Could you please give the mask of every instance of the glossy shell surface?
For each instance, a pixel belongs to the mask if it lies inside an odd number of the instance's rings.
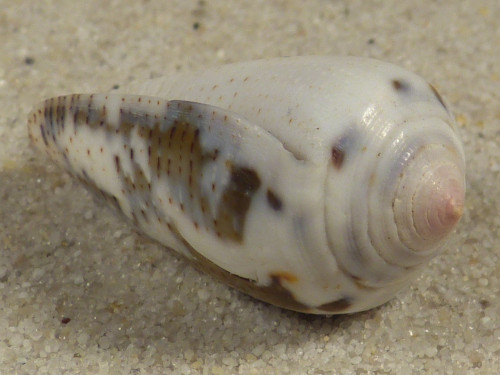
[[[267,302],[296,311],[325,314],[345,313],[365,310],[384,303],[409,282],[419,268],[438,253],[461,216],[465,191],[464,156],[451,114],[435,89],[421,78],[398,67],[375,60],[349,57],[296,57],[233,64],[194,73],[156,79],[129,86],[125,93],[77,94],[53,98],[40,103],[29,116],[28,124],[31,141],[99,196],[107,200],[142,232],[193,261],[195,265],[238,289]]]

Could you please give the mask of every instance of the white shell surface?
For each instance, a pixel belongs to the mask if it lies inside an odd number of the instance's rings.
[[[419,77],[393,65],[370,59],[321,57],[275,59],[228,65],[196,73],[156,79],[128,87],[125,94],[116,93],[59,97],[40,104],[30,116],[29,127],[32,140],[80,180],[106,198],[147,235],[193,260],[197,265],[251,295],[286,308],[313,313],[340,313],[364,310],[382,304],[408,283],[419,267],[440,251],[444,240],[460,217],[464,192],[464,155],[450,114],[435,89]]]

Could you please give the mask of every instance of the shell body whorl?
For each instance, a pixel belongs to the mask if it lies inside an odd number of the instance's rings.
[[[147,235],[192,260],[199,267],[239,289],[265,301],[297,311],[328,314],[360,311],[382,304],[408,283],[418,267],[437,254],[461,215],[465,190],[463,150],[455,129],[454,120],[436,90],[419,77],[393,65],[369,59],[352,58],[306,57],[266,60],[222,66],[201,72],[151,80],[129,87],[126,94],[74,95],[50,99],[40,104],[28,118],[31,140],[71,173],[110,202]]]

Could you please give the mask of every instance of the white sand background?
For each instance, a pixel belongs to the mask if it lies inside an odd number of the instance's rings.
[[[500,374],[500,63],[500,4],[497,0],[423,1],[230,0],[152,0],[146,1],[0,0],[0,374]],[[88,193],[29,144],[25,121],[30,108],[41,99],[68,93],[103,91],[130,81],[226,63],[265,57],[308,54],[369,56],[396,63],[425,77],[437,87],[456,115],[468,162],[466,211],[455,236],[444,253],[429,264],[414,284],[384,306],[367,312],[337,317],[307,316],[280,309],[249,298],[194,270],[192,266],[135,233],[109,210],[96,204]]]

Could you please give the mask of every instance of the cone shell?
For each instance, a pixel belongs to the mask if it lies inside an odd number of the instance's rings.
[[[436,89],[419,77],[393,65],[374,60],[348,57],[302,57],[266,60],[228,65],[200,72],[152,80],[133,85],[123,93],[86,94],[57,97],[41,102],[28,117],[29,134],[34,144],[122,214],[145,234],[186,257],[201,269],[252,296],[281,307],[309,313],[332,314],[360,311],[382,304],[407,285],[421,265],[439,253],[462,214],[465,190],[464,156],[453,118]]]

